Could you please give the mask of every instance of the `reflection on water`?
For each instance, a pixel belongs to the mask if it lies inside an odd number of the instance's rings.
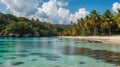
[[[102,60],[104,62],[111,63],[116,65],[120,65],[120,52],[109,51],[105,50],[93,50],[89,48],[85,48],[75,47],[65,46],[64,49],[63,54],[68,55],[79,55],[91,57],[97,60]]]
[[[119,66],[120,64],[120,46],[107,45],[96,43],[92,43],[84,42],[79,40],[69,39],[68,39],[50,38],[0,38],[0,67],[19,66],[23,66],[27,67],[32,66],[47,66],[51,67],[55,66],[59,67],[63,66],[92,66],[102,66],[100,67],[107,66]]]

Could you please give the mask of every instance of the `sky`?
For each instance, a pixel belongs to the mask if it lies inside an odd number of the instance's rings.
[[[14,15],[19,17],[20,16],[26,17],[29,18],[36,18],[34,19],[38,18],[42,21],[49,22],[55,24],[69,24],[71,22],[76,22],[77,20],[78,19],[83,18],[89,14],[92,10],[96,10],[97,12],[101,14],[106,10],[108,9],[112,11],[110,12],[117,12],[118,9],[120,9],[120,0],[0,0],[0,12],[5,13],[10,13]]]

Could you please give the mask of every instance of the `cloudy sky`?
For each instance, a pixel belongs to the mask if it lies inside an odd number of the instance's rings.
[[[0,0],[0,12],[5,13],[9,13],[13,14],[17,16],[21,16],[29,18],[38,18],[42,21],[44,21],[56,24],[69,24],[72,20],[72,22],[76,22],[78,18],[83,18],[91,12],[89,11],[96,10],[100,13],[102,14],[104,11],[108,9],[112,11],[113,12],[117,12],[117,9],[120,9],[120,0]]]

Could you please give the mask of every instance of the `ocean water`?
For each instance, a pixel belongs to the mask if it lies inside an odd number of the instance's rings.
[[[120,66],[120,46],[118,45],[113,45],[98,43],[90,43],[85,41],[81,41],[77,39],[66,39],[62,38],[48,37],[34,38],[30,37],[32,38],[0,38],[0,67],[10,67],[14,66],[23,67],[31,67],[29,66],[37,67],[41,67],[45,66],[50,67],[65,67],[67,66],[76,67],[74,66],[79,67],[105,67]]]

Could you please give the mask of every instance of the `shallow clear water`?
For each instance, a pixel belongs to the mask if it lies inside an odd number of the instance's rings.
[[[32,66],[47,66],[51,67],[56,66],[60,67],[63,66],[92,66],[90,67],[97,66],[102,66],[100,67],[107,66],[119,66],[120,64],[120,46],[118,45],[107,45],[99,43],[90,43],[83,41],[82,41],[75,39],[68,39],[54,38],[54,37],[49,38],[45,37],[47,38],[0,38],[0,67],[3,66],[7,67],[14,66],[23,66],[27,67]]]

